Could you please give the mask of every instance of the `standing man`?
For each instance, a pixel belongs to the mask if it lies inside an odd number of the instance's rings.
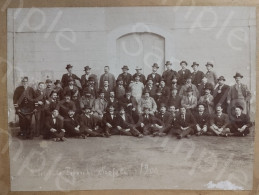
[[[193,68],[193,72],[191,73],[192,77],[192,82],[198,89],[198,87],[202,81],[202,80],[204,73],[202,71],[198,70],[198,68],[199,64],[195,62],[192,62],[194,63],[190,66]]]
[[[129,69],[127,65],[124,65],[122,68],[123,73],[120,74],[117,79],[121,78],[123,80],[123,84],[125,88],[126,89],[127,89],[129,85],[132,81],[132,75],[129,73],[128,72]]]
[[[235,78],[236,84],[230,87],[230,90],[228,96],[227,101],[230,106],[231,110],[236,105],[234,104],[239,104],[243,109],[243,113],[245,114],[249,114],[249,109],[251,96],[251,92],[248,89],[247,85],[241,83],[241,81],[243,77],[240,73],[236,73],[236,75],[232,76]]]
[[[147,80],[150,80],[150,78],[153,82],[154,86],[157,86],[158,87],[160,83],[161,79],[161,75],[157,73],[157,71],[159,68],[158,64],[156,63],[154,63],[152,67],[152,73],[147,76]]]
[[[178,71],[178,76],[179,74],[178,80],[178,84],[181,86],[185,84],[187,79],[188,78],[192,75],[191,74],[190,70],[185,67],[187,67],[187,63],[186,61],[182,61],[180,62],[181,70]]]
[[[33,139],[31,125],[32,120],[32,116],[35,108],[35,100],[34,102],[35,94],[33,88],[28,86],[28,77],[23,77],[22,82],[22,86],[17,87],[14,92],[13,98],[13,102],[16,113],[19,117],[20,135],[23,139]]]
[[[165,73],[162,74],[162,78],[165,79],[166,86],[170,88],[172,84],[172,78],[174,77],[178,78],[178,73],[176,71],[172,70],[172,63],[169,61],[168,60],[165,64],[167,70],[163,72]]]
[[[95,84],[95,88],[98,89],[98,80],[96,75],[94,74],[92,74],[90,73],[91,69],[89,66],[85,66],[84,68],[85,74],[84,73],[81,77],[81,85],[83,90],[86,86],[87,86],[89,78],[92,77],[94,80]]]
[[[135,68],[136,72],[133,76],[134,79],[137,74],[140,78],[139,81],[143,83],[144,86],[146,82],[146,80],[145,76],[141,73],[142,68],[138,66]]]
[[[223,112],[226,113],[227,113],[228,104],[227,103],[227,99],[230,87],[229,86],[225,84],[225,80],[224,76],[220,76],[218,79],[218,85],[216,89],[215,89],[213,93],[214,101],[214,105],[221,104],[223,109]]]
[[[74,80],[78,80],[80,83],[80,78],[76,75],[72,73],[72,70],[73,66],[69,64],[66,66],[66,68],[68,73],[64,74],[63,75],[61,80],[62,86],[63,89],[68,86],[69,80],[71,80],[71,78]]]
[[[208,82],[209,84],[210,82],[213,86],[213,89],[217,83],[217,76],[216,74],[213,70],[213,64],[211,62],[207,62],[207,64],[205,65],[207,69],[206,78],[207,76]]]
[[[103,86],[103,84],[104,80],[108,80],[109,83],[112,88],[114,88],[116,85],[115,79],[114,75],[109,72],[110,71],[109,66],[105,66],[104,69],[104,74],[101,75],[100,80],[100,84],[99,88],[102,88]]]

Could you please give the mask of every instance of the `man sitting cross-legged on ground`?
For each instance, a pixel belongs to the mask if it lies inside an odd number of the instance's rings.
[[[195,120],[191,112],[186,110],[187,109],[183,106],[181,106],[180,109],[180,114],[177,116],[175,128],[175,134],[176,134],[178,139],[185,137],[189,138],[194,131]]]
[[[82,137],[84,139],[87,137],[80,131],[80,127],[78,118],[79,117],[75,116],[75,112],[73,110],[69,110],[68,112],[68,116],[64,119],[64,128],[66,132],[66,136],[71,137]]]
[[[118,111],[119,111],[119,114],[117,116],[116,125],[117,129],[117,133],[116,134],[122,135],[126,135],[130,136],[132,135],[140,138],[144,136],[135,128],[133,124],[133,120],[131,116],[125,113],[125,111],[124,107],[120,107]]]
[[[168,134],[171,130],[172,128],[172,124],[173,120],[172,115],[168,112],[166,110],[166,106],[165,104],[161,104],[160,108],[160,112],[155,115],[157,120],[156,121],[155,125],[154,123],[154,128],[155,130],[153,134],[153,136],[164,136]]]
[[[106,136],[108,136],[109,138],[109,136],[117,134],[118,132],[116,128],[117,128],[116,123],[117,118],[117,114],[115,112],[115,108],[114,104],[109,104],[107,107],[107,111],[103,116],[102,122],[103,124],[103,128],[104,126]]]
[[[85,106],[83,109],[83,114],[81,114],[79,118],[80,124],[79,122],[80,127],[80,131],[85,135],[87,136],[98,137],[103,137],[105,136],[102,129],[100,127],[100,120],[93,115],[91,114],[92,110],[92,108],[88,106]]]
[[[233,116],[230,118],[230,122],[229,127],[231,134],[229,135],[240,136],[246,136],[250,131],[249,129],[251,125],[250,119],[248,115],[243,113],[242,114],[243,108],[241,105],[237,105],[236,107],[235,105],[235,116]]]
[[[210,120],[210,116],[205,110],[205,105],[203,103],[199,103],[197,107],[198,107],[198,111],[194,114],[194,119],[195,117],[196,124],[194,128],[195,128],[195,134],[198,136],[205,134],[206,134],[206,133],[208,129]]]
[[[227,127],[229,123],[229,118],[227,114],[225,114],[222,112],[223,110],[220,104],[216,106],[216,113],[215,115],[211,117],[211,125],[208,132],[207,131],[207,135],[227,136],[228,134],[229,132],[230,134],[229,128],[227,128]]]
[[[156,122],[156,120],[154,116],[150,114],[150,109],[148,107],[144,107],[143,109],[143,113],[140,115],[139,120],[139,124],[137,128],[142,134],[147,135],[153,134],[155,130],[154,127],[155,127],[154,125]]]
[[[63,127],[63,122],[60,116],[59,115],[59,111],[56,109],[54,109],[51,116],[47,117],[46,122],[46,128],[47,132],[44,138],[49,139],[49,138],[53,138],[54,141],[64,141],[65,139],[64,137],[65,133],[65,129]]]

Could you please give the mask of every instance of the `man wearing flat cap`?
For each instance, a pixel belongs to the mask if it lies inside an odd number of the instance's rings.
[[[172,83],[172,77],[176,77],[178,78],[179,76],[177,72],[173,70],[172,69],[172,63],[169,61],[168,60],[165,64],[167,70],[163,72],[165,73],[162,74],[162,78],[166,79],[165,80],[166,85],[167,87],[171,87]]]
[[[239,73],[237,73],[233,76],[236,82],[237,83],[232,86],[231,85],[228,96],[227,101],[230,106],[230,108],[233,108],[235,104],[238,104],[242,106],[243,108],[243,113],[245,114],[249,114],[249,106],[251,97],[251,93],[246,85],[240,82],[242,81],[243,75]]]
[[[123,73],[122,73],[118,76],[117,81],[120,77],[123,81],[123,84],[126,90],[127,87],[128,89],[129,84],[132,82],[132,78],[133,79],[131,74],[129,73],[128,72],[129,69],[127,65],[124,65],[122,68]]]
[[[157,73],[157,71],[159,67],[157,63],[154,63],[152,67],[152,73],[147,76],[147,80],[151,80],[150,79],[153,81],[153,85],[158,87],[160,83],[161,79],[161,75]]]
[[[14,92],[13,98],[13,102],[16,113],[19,117],[20,134],[21,138],[26,139],[32,139],[32,129],[31,127],[32,117],[35,107],[35,100],[34,100],[36,97],[33,88],[28,86],[28,77],[23,77],[22,80],[22,86],[17,87]]]
[[[66,66],[66,68],[68,73],[64,74],[63,75],[61,80],[62,86],[63,89],[68,86],[69,80],[71,80],[71,78],[74,80],[78,80],[80,83],[80,78],[76,75],[72,73],[72,70],[73,66],[69,64]]]
[[[213,94],[214,100],[214,105],[221,104],[223,111],[223,113],[227,113],[228,104],[227,103],[227,99],[230,87],[229,86],[225,84],[225,80],[224,76],[220,76],[218,79],[218,85],[214,90]]]
[[[96,89],[98,89],[98,80],[96,75],[94,74],[92,74],[90,73],[91,69],[89,66],[85,66],[84,68],[85,74],[84,73],[81,77],[81,85],[83,90],[87,85],[90,77],[93,78],[94,78],[94,82],[95,82],[94,84]]]
[[[216,74],[213,70],[213,66],[214,66],[211,62],[207,62],[207,64],[205,65],[207,69],[206,76],[208,80],[208,83],[210,83],[214,86],[213,87],[217,84],[217,78],[218,78]]]
[[[135,68],[136,72],[133,76],[134,79],[136,75],[138,75],[140,79],[138,80],[143,83],[144,86],[146,82],[146,80],[145,76],[141,73],[142,68],[138,66]]]
[[[181,86],[185,84],[186,83],[186,79],[191,76],[191,74],[190,70],[185,67],[187,67],[187,63],[186,61],[182,61],[180,62],[181,70],[178,71],[178,84]]]
[[[202,71],[198,70],[199,64],[195,62],[192,62],[194,63],[190,66],[193,68],[193,72],[191,73],[192,79],[192,83],[198,88],[199,85],[201,84],[204,73]]]

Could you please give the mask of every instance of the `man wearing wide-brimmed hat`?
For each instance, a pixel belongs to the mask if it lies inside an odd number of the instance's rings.
[[[136,72],[133,76],[133,80],[137,74],[140,78],[139,81],[143,83],[144,86],[146,82],[146,80],[145,76],[141,73],[142,68],[139,66],[138,66],[135,68]]]
[[[73,80],[78,80],[80,83],[80,78],[76,75],[72,73],[72,70],[73,66],[69,64],[66,66],[66,68],[68,73],[64,74],[63,75],[61,80],[62,86],[62,88],[66,88],[64,87],[68,86],[68,81],[71,77]]]
[[[208,83],[210,83],[214,86],[213,87],[217,84],[217,78],[218,78],[216,74],[213,70],[214,65],[212,64],[214,63],[209,62],[208,61],[206,65],[205,65],[207,69],[206,75],[208,80]]]
[[[165,65],[167,70],[163,72],[165,73],[162,74],[162,78],[164,78],[166,83],[166,86],[171,87],[172,83],[172,77],[176,77],[178,78],[179,76],[177,72],[173,70],[172,69],[172,63],[170,61],[166,61]]]
[[[129,85],[132,81],[132,75],[129,73],[128,72],[129,69],[127,65],[125,65],[121,68],[123,72],[123,73],[120,74],[117,79],[121,78],[123,80],[123,84],[125,88],[128,88]]]
[[[236,84],[230,87],[230,90],[228,95],[228,99],[227,101],[230,106],[231,109],[231,111],[235,104],[238,104],[242,106],[243,108],[243,113],[248,114],[249,114],[249,105],[251,97],[251,93],[246,85],[240,82],[242,81],[243,75],[239,73],[236,73],[233,77],[235,78]]]
[[[191,74],[192,78],[192,82],[198,89],[198,87],[202,81],[202,80],[204,73],[202,71],[198,70],[199,64],[196,62],[192,62],[194,63],[190,66],[193,68],[193,72]]]
[[[181,70],[178,71],[178,76],[179,74],[178,80],[178,84],[181,86],[185,84],[187,78],[191,76],[191,74],[190,70],[186,68],[188,64],[187,63],[186,61],[182,61],[180,62]]]
[[[94,82],[95,82],[94,84],[96,89],[98,89],[98,80],[96,75],[95,74],[91,74],[90,71],[91,71],[91,67],[87,66],[84,67],[85,75],[84,73],[81,77],[81,85],[83,90],[87,85],[89,80],[89,78],[94,78]]]
[[[153,85],[157,86],[158,87],[160,83],[161,79],[161,75],[157,73],[157,71],[159,68],[158,64],[156,63],[155,62],[152,66],[152,73],[147,76],[147,80],[151,80],[150,79],[153,81]]]
[[[225,80],[224,76],[220,76],[218,79],[218,85],[214,91],[213,93],[214,101],[214,102],[215,107],[217,104],[221,104],[222,108],[224,113],[227,113],[227,106],[228,108],[227,99],[230,87],[227,85],[225,83],[226,80]]]

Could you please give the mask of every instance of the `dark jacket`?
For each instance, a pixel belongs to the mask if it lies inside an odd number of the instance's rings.
[[[147,77],[147,80],[151,80],[150,79],[153,81],[153,85],[156,86],[158,86],[160,84],[161,78],[162,78],[160,74],[156,73],[155,74],[154,78],[152,74],[153,73],[149,74]]]
[[[144,90],[142,91],[146,91],[146,90],[150,93],[150,97],[155,98],[157,89],[157,86],[155,85],[154,84],[152,88],[148,87],[150,86],[145,86]]]
[[[60,117],[56,117],[56,121],[55,125],[52,117],[52,115],[48,117],[47,117],[45,122],[45,126],[48,132],[50,132],[50,128],[51,129],[53,128],[57,130],[57,134],[58,133],[62,130],[60,129],[63,129],[63,121]]]
[[[162,78],[165,79],[166,86],[171,87],[172,83],[172,78],[174,77],[179,78],[179,76],[177,72],[173,70],[168,70],[164,71],[164,73],[162,74]]]
[[[117,122],[117,113],[116,115],[114,111],[113,118],[113,120],[110,113],[108,112],[103,115],[102,123],[103,121],[103,126],[105,126],[107,122],[108,123],[111,125],[113,126],[111,127],[116,127],[117,123],[116,120]]]
[[[189,69],[185,69],[185,71],[181,70],[178,71],[178,77],[179,75],[178,80],[178,84],[180,85],[184,85],[186,83],[186,79],[191,76],[191,73]]]
[[[126,74],[128,75],[124,75],[122,72],[118,77],[117,80],[120,79],[121,79],[123,80],[123,84],[125,88],[126,89],[127,89],[132,80],[132,75],[129,73]]]
[[[176,109],[180,108],[181,104],[181,99],[179,95],[174,96],[176,97],[170,96],[169,97],[167,104],[168,107],[174,105]]]
[[[222,113],[220,117],[217,116],[217,114],[213,114],[215,115],[211,117],[211,124],[215,124],[217,127],[221,128],[221,127],[225,128],[229,123],[229,118],[227,114]]]
[[[197,125],[198,124],[202,129],[204,125],[209,126],[210,119],[210,115],[206,112],[203,112],[203,113],[201,116],[198,111],[194,113],[194,117]]]
[[[248,115],[241,113],[241,115],[239,117],[235,116],[230,117],[230,123],[232,127],[233,128],[238,129],[236,128],[241,128],[245,125],[247,125],[249,127],[251,126],[250,117]]]
[[[221,104],[223,109],[224,109],[225,112],[227,109],[228,104],[227,103],[227,98],[229,91],[230,87],[229,86],[224,84],[220,89],[220,86],[219,86],[215,89],[213,93],[214,101],[214,105]]]
[[[156,118],[158,122],[158,125],[162,126],[164,126],[162,127],[166,129],[171,127],[173,120],[172,115],[168,112],[166,112],[163,116],[160,112],[156,114]]]
[[[79,117],[80,130],[81,129],[89,130],[89,129],[93,130],[95,127],[100,125],[100,121],[96,119],[93,115],[90,115],[89,119],[85,114],[81,114]]]
[[[120,102],[119,100],[120,105],[124,107],[126,112],[130,114],[131,114],[133,108],[135,108],[137,111],[137,105],[138,105],[136,100],[135,97],[132,96],[128,99],[125,94],[120,100]],[[132,106],[126,106],[130,103],[132,103]]]
[[[119,114],[117,115],[116,126],[120,126],[121,128],[126,129],[130,128],[133,123],[133,120],[131,116],[127,114],[125,114],[125,119],[127,120],[123,120],[123,119]]]
[[[197,72],[193,72],[191,73],[192,77],[192,84],[196,85],[196,87],[198,87],[202,81],[202,79],[204,75],[204,73],[203,72],[198,70]]]
[[[88,81],[85,76],[87,75],[85,74],[84,73],[81,77],[81,80],[80,80],[82,88],[86,87],[88,83]],[[98,80],[96,75],[94,74],[90,74],[88,78],[89,80],[90,77],[94,78],[94,80],[95,84],[94,84],[96,89],[98,89]]]
[[[188,127],[192,127],[194,126],[196,122],[195,119],[191,113],[192,112],[188,112],[188,110],[185,115],[185,120],[183,119],[181,114],[178,115],[176,119],[176,124],[175,126],[176,128],[185,127],[183,128]]]
[[[80,82],[80,79],[77,75],[73,74],[70,76],[69,77],[68,73],[64,74],[63,74],[61,81],[62,85],[62,88],[64,88],[68,86],[68,82],[71,77],[73,80],[79,80]]]
[[[140,82],[142,82],[145,86],[146,80],[146,79],[144,75],[143,74],[139,74],[140,78]],[[133,76],[133,79],[137,74],[136,72]]]

